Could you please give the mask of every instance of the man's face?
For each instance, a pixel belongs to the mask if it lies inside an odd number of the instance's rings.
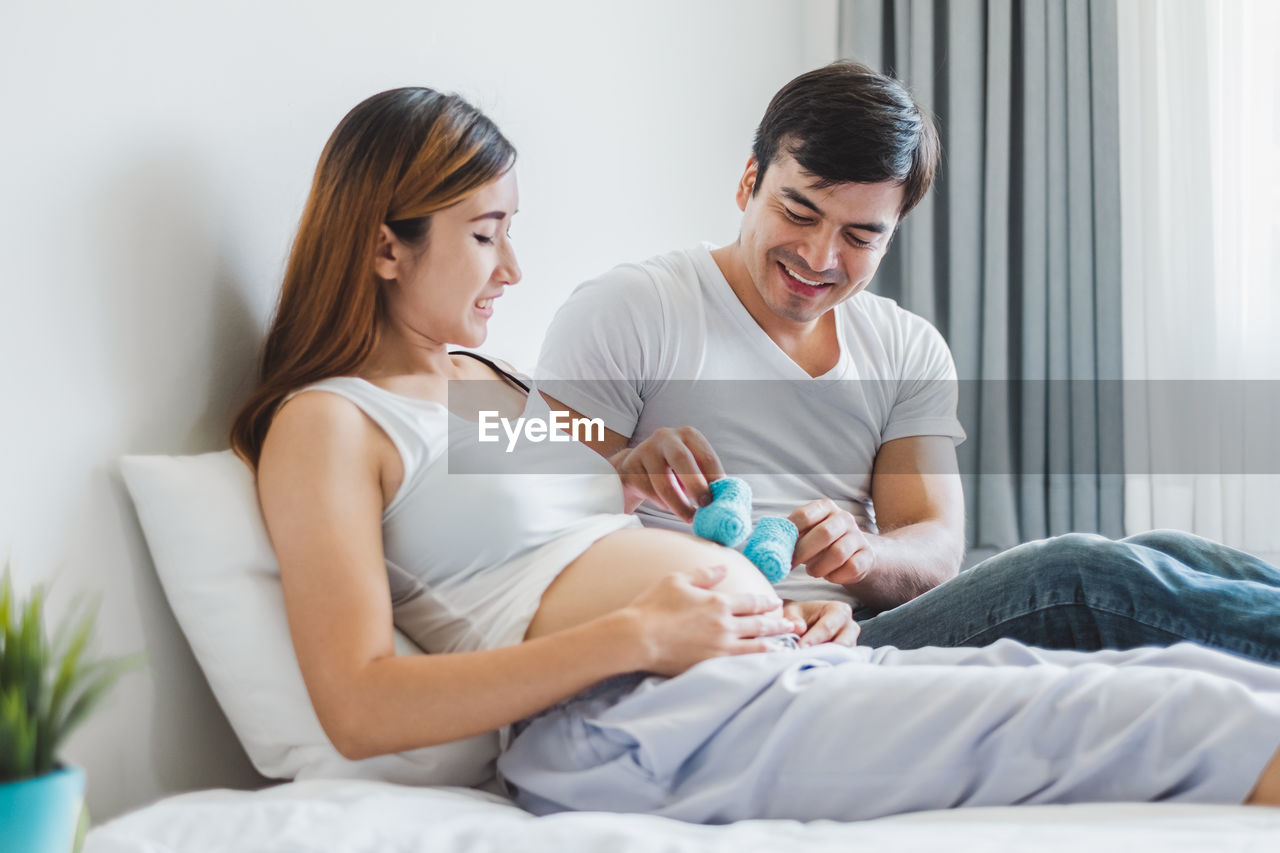
[[[758,171],[754,158],[748,163],[737,192],[738,205],[744,212],[739,243],[743,260],[760,301],[780,319],[807,324],[866,287],[876,272],[897,224],[904,193],[900,183],[889,181],[873,184],[843,183],[824,188],[816,188],[817,177],[803,170],[790,154],[782,153],[767,167],[761,187],[755,189]]]

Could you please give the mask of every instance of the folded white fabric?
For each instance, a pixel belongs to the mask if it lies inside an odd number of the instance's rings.
[[[127,456],[120,464],[166,597],[224,713],[259,773],[272,778],[365,778],[406,784],[474,786],[492,780],[499,743],[495,732],[458,742],[354,762],[338,754],[321,728],[303,683],[288,631],[276,561],[261,516],[251,470],[229,450],[195,456]],[[397,631],[396,646],[399,655],[422,652]]]

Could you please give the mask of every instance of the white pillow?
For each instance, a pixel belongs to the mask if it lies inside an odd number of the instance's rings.
[[[222,709],[256,769],[269,778],[370,778],[406,784],[476,786],[492,779],[499,746],[496,732],[453,743],[359,761],[346,760],[336,751],[321,728],[303,682],[288,630],[277,566],[260,513],[252,471],[229,450],[195,456],[126,456],[120,465],[165,594]],[[396,631],[396,649],[398,654],[420,654],[422,650]]]

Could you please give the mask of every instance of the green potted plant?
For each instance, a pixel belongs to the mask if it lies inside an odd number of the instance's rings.
[[[17,601],[8,567],[0,584],[0,835],[4,849],[34,853],[69,853],[82,817],[84,775],[81,769],[58,762],[58,750],[69,733],[81,723],[122,673],[137,663],[137,658],[95,660],[86,652],[95,619],[94,612],[73,608],[50,641],[44,625],[44,589],[36,587],[25,603]]]

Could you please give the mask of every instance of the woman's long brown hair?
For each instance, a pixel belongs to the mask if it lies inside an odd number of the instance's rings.
[[[338,125],[322,153],[285,272],[282,287],[261,360],[259,384],[236,417],[231,428],[231,449],[256,468],[271,419],[282,400],[292,391],[324,378],[352,373],[371,355],[377,342],[383,295],[372,266],[379,225],[388,224],[400,239],[417,246],[427,240],[431,215],[466,198],[511,167],[516,151],[488,118],[460,97],[422,88],[401,88],[379,93],[356,106]]]

